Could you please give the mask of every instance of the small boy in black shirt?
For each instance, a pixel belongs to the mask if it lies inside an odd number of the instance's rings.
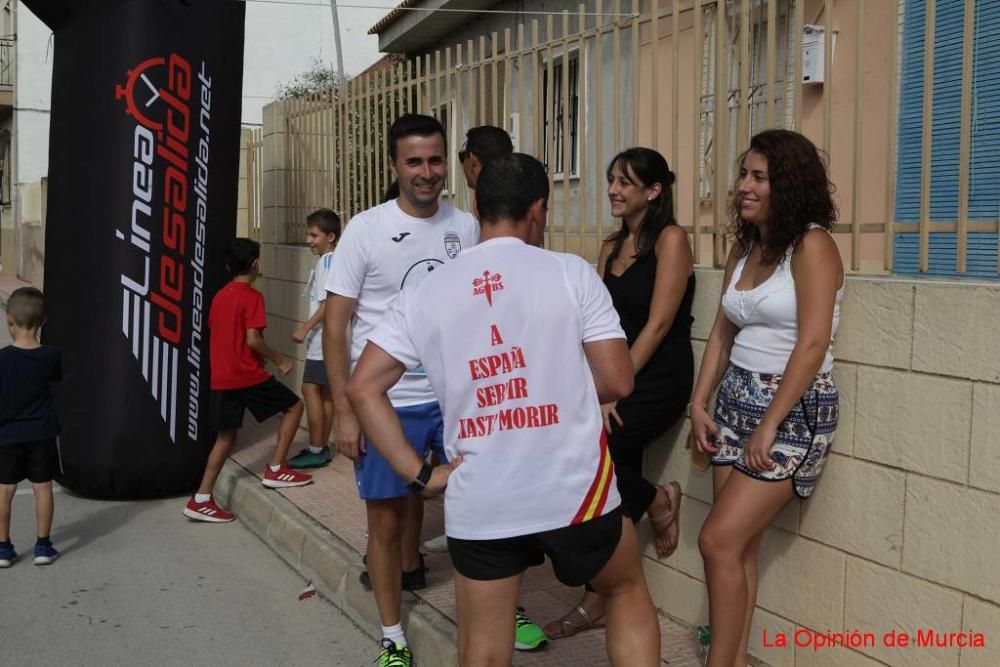
[[[36,503],[37,541],[34,550],[34,564],[41,565],[51,564],[58,556],[49,539],[54,507],[52,480],[59,468],[59,458],[56,441],[60,428],[49,383],[61,379],[60,357],[57,348],[39,343],[38,332],[45,320],[43,293],[34,288],[25,286],[14,291],[9,298],[6,319],[14,343],[0,350],[0,568],[9,567],[17,557],[10,539],[11,505],[19,482],[26,478],[31,481]]]

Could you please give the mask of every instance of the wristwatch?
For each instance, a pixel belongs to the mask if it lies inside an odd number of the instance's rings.
[[[429,463],[425,462],[414,479],[406,486],[410,493],[415,494],[421,494],[430,480],[433,468]]]

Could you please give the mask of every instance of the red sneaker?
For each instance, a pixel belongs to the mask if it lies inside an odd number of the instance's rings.
[[[184,515],[190,519],[200,521],[218,523],[232,522],[235,518],[235,514],[219,508],[212,498],[205,502],[199,503],[192,497],[187,504],[183,512]]]
[[[262,481],[263,485],[270,488],[280,488],[302,486],[311,483],[313,479],[311,475],[288,467],[283,464],[277,471],[273,471],[268,464],[265,469]]]

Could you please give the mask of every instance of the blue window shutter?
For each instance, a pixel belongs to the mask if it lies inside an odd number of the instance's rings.
[[[894,239],[894,272],[903,275],[965,276],[986,279],[997,279],[997,233],[969,233],[967,239],[966,270],[965,274],[959,274],[955,271],[957,252],[957,233],[935,233],[930,235],[929,270],[923,274],[918,271],[919,249],[919,238],[917,233],[896,233]]]
[[[954,222],[958,215],[962,50],[964,0],[937,0],[935,15],[933,106],[931,150],[931,223]],[[977,0],[973,49],[973,95],[969,207],[969,220],[997,220],[1000,216],[1000,3],[990,0]],[[900,222],[918,222],[920,212],[921,150],[926,0],[905,0],[902,39],[895,217]],[[966,275],[997,279],[997,233],[968,233]],[[931,233],[929,275],[955,275],[956,234]],[[894,271],[905,274],[917,273],[918,237],[916,233],[895,234]]]
[[[977,4],[976,39],[974,46],[974,83],[972,148],[973,160],[970,175],[970,199],[969,214],[972,219],[994,220],[1000,217],[1000,2],[980,0]]]

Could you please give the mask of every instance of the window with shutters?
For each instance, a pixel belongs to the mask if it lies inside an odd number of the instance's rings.
[[[561,176],[565,174],[568,166],[568,171],[571,176],[578,175],[579,107],[579,51],[573,51],[568,58],[560,56],[552,64],[552,83],[550,100],[549,69],[547,61],[541,61],[541,93],[542,99],[540,124],[542,129],[543,162],[549,166],[554,175]],[[566,157],[564,147],[568,141],[569,164],[565,166],[564,161]],[[564,89],[568,90],[568,106],[564,97]],[[568,124],[563,122],[568,115]]]
[[[481,79],[477,76],[477,85],[484,85],[484,96],[475,98],[478,106],[481,99],[485,102],[477,111],[474,126],[490,125],[505,128],[504,118],[506,113],[504,88],[505,84],[505,65],[502,59],[502,52],[499,53],[496,65],[496,72],[494,77],[494,66],[490,60],[481,64],[483,75]]]
[[[895,196],[895,221],[905,223],[920,222],[921,179],[923,165],[922,138],[924,122],[931,122],[929,222],[931,226],[956,223],[959,206],[959,164],[961,133],[961,100],[965,0],[936,0],[933,55],[932,111],[929,120],[923,117],[927,0],[902,0],[897,162]],[[971,131],[968,195],[968,222],[996,222],[1000,217],[1000,3],[995,0],[974,0]],[[997,232],[969,231],[967,239],[967,265],[965,275],[986,278],[997,278]],[[957,233],[947,232],[929,233],[929,274],[956,275]],[[894,235],[893,271],[904,274],[919,273],[919,233],[907,232]]]

